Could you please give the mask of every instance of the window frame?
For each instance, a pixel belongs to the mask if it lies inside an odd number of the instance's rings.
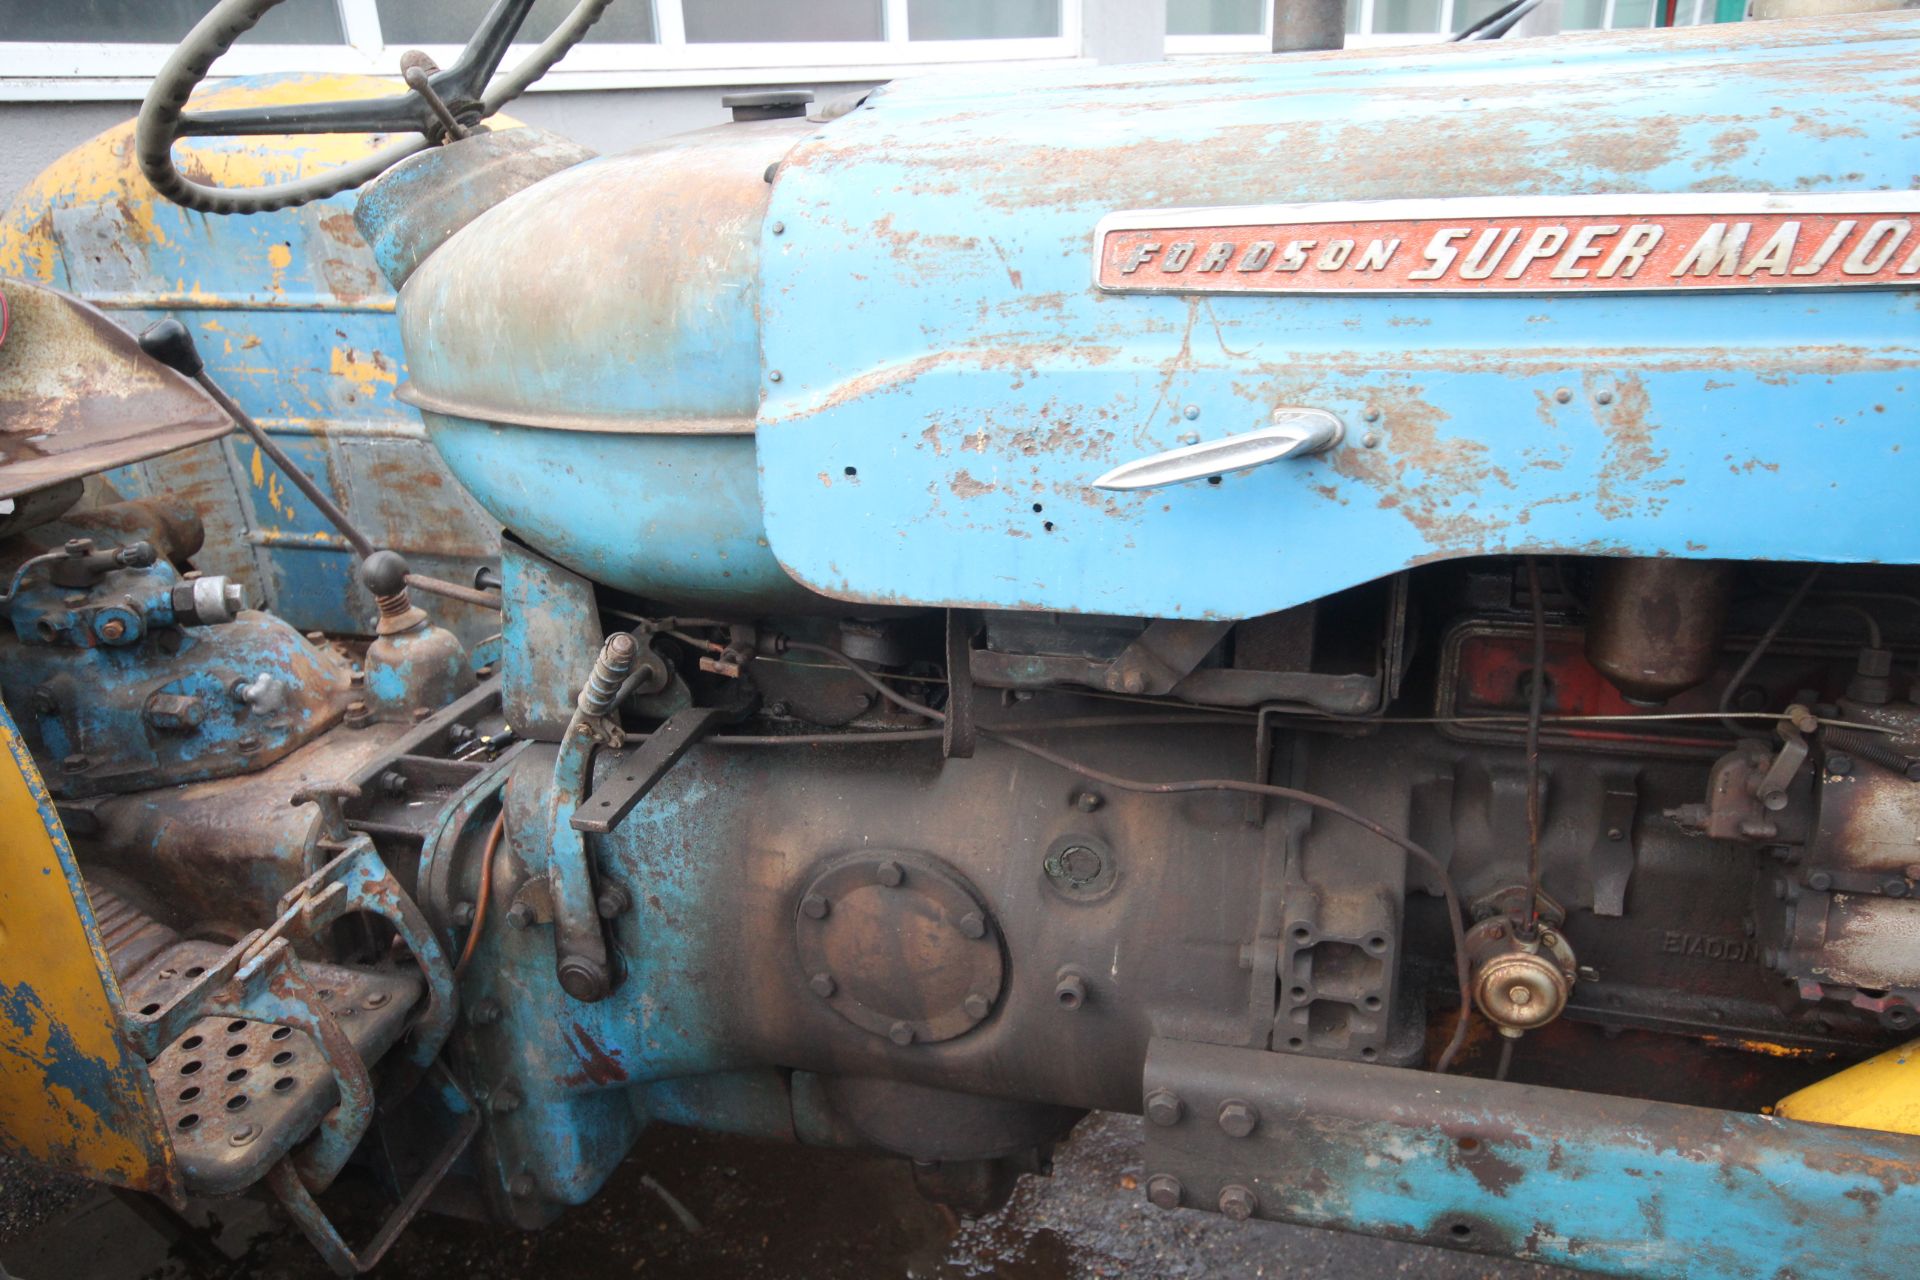
[[[1060,32],[1057,36],[958,40],[908,39],[908,0],[882,0],[882,39],[873,41],[687,43],[681,0],[621,0],[654,5],[656,42],[581,44],[529,92],[880,80],[942,66],[990,63],[1082,63],[1083,0],[1060,0]],[[0,42],[0,101],[122,100],[141,97],[174,45],[161,43],[46,42]],[[297,71],[394,77],[402,47],[384,44],[375,0],[333,0],[340,14],[345,44],[252,45],[243,37],[216,66],[216,78]],[[428,45],[423,50],[445,66],[458,54],[458,45]],[[505,66],[532,51],[532,44],[512,47]]]
[[[1167,57],[1260,53],[1270,52],[1271,5],[1262,5],[1262,32],[1255,34],[1217,35],[1167,35],[1166,42]],[[1359,0],[1359,32],[1348,32],[1346,45],[1350,48],[1387,47],[1438,42],[1451,34],[1457,0],[1441,0],[1439,27],[1433,31],[1397,33],[1376,33],[1371,30],[1376,10],[1376,0]],[[1679,0],[1676,17],[1690,13],[1692,18],[1675,23],[1680,26],[1709,24],[1714,21],[1715,0]],[[1613,24],[1618,0],[1606,0],[1602,26],[1575,30],[1638,30],[1642,27],[1618,27]],[[1652,15],[1663,0],[1656,0]]]

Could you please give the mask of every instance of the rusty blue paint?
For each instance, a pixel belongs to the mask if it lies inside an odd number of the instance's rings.
[[[1145,1173],[1177,1178],[1185,1206],[1215,1208],[1227,1186],[1245,1187],[1262,1217],[1472,1249],[1630,1277],[1733,1280],[1905,1280],[1920,1233],[1920,1138],[1691,1107],[1162,1039],[1149,1048],[1145,1089],[1173,1089],[1186,1105],[1180,1121],[1146,1127]],[[1248,1138],[1227,1138],[1213,1117],[1229,1097],[1250,1103],[1259,1119]]]
[[[1149,296],[1104,294],[1092,286],[1094,224],[1114,210],[1367,199],[1683,192],[1906,192],[1920,166],[1913,85],[1897,72],[1920,53],[1920,18],[1907,14],[1454,46],[1446,50],[1369,49],[1329,56],[982,74],[899,82],[796,148],[780,167],[763,233],[761,493],[772,552],[799,581],[838,599],[1184,617],[1246,617],[1286,608],[1427,560],[1516,551],[1913,563],[1905,496],[1920,478],[1908,426],[1920,415],[1920,337],[1911,290],[1577,297]],[[1327,456],[1137,493],[1107,494],[1091,483],[1118,463],[1262,427],[1281,405],[1317,405],[1344,418],[1347,440]]]

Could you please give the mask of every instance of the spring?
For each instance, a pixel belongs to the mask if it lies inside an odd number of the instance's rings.
[[[578,707],[584,716],[603,717],[610,713],[618,697],[620,688],[635,662],[638,646],[631,634],[619,632],[607,639],[579,696]]]

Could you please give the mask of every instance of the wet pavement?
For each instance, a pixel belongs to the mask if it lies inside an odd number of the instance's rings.
[[[680,1280],[740,1277],[756,1280],[835,1280],[889,1276],[925,1280],[996,1276],[1012,1280],[1089,1280],[1096,1277],[1303,1277],[1350,1280],[1412,1275],[1427,1280],[1568,1280],[1573,1272],[1272,1223],[1234,1223],[1215,1214],[1155,1211],[1141,1194],[1137,1118],[1095,1114],[1058,1150],[1052,1178],[1023,1178],[1007,1207],[986,1219],[964,1223],[918,1196],[905,1162],[860,1154],[782,1146],[662,1127],[651,1131],[600,1196],[541,1233],[518,1233],[434,1215],[418,1220],[373,1275],[414,1280],[504,1280],[553,1275],[575,1280],[634,1275]],[[0,1261],[17,1280],[317,1280],[330,1275],[278,1210],[249,1200],[211,1206],[225,1258],[192,1258],[115,1197],[89,1192],[62,1208],[56,1187],[40,1192],[38,1227],[0,1223]],[[350,1186],[330,1199],[363,1239],[377,1221],[377,1205],[353,1206]],[[698,1230],[679,1217],[648,1180],[682,1204]],[[15,1170],[0,1170],[0,1178],[18,1186]]]

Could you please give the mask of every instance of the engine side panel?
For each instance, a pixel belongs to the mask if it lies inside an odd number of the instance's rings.
[[[1510,550],[1812,560],[1904,560],[1897,495],[1919,461],[1905,444],[1919,399],[1913,293],[1903,288],[1590,296],[1187,296],[1104,293],[1093,286],[1095,224],[1114,210],[1389,199],[1630,193],[1905,192],[1920,161],[1909,127],[1919,100],[1896,74],[1920,40],[1913,16],[1870,17],[1475,46],[1089,71],[1075,81],[1019,75],[897,85],[797,149],[779,169],[764,238],[764,399],[758,441],[768,538],[785,569],[812,589],[845,599],[1194,617],[1245,617],[1278,610],[1422,561]],[[1259,429],[1284,404],[1327,408],[1345,420],[1345,441],[1320,457],[1128,494],[1090,487],[1110,467],[1171,448]]]

